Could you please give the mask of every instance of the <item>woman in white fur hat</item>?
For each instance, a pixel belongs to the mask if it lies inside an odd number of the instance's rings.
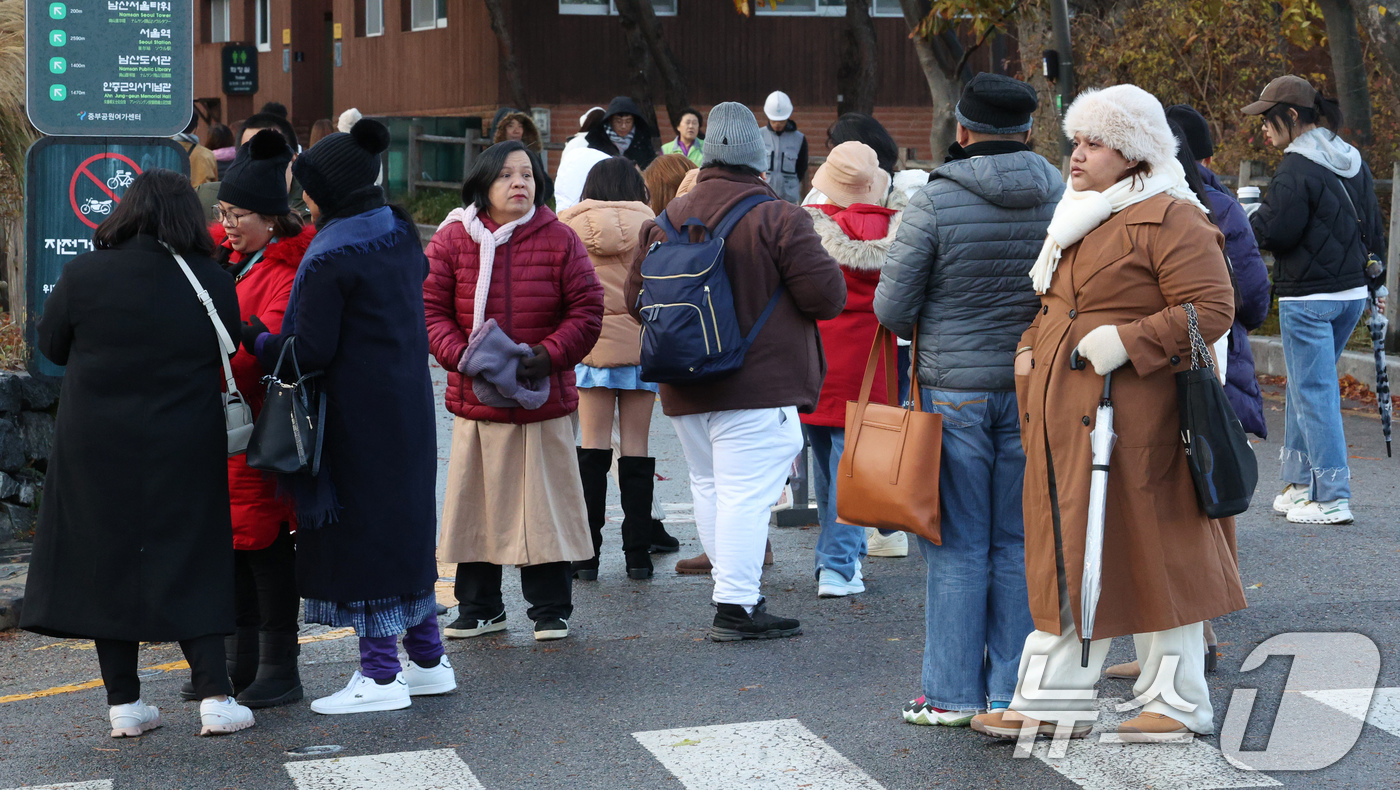
[[[1238,570],[1219,523],[1208,518],[1198,505],[1181,443],[1174,373],[1191,367],[1186,304],[1194,305],[1204,338],[1224,335],[1233,320],[1233,294],[1222,250],[1223,239],[1188,186],[1161,103],[1139,87],[1122,85],[1081,94],[1066,113],[1064,129],[1074,143],[1069,186],[1051,221],[1042,254],[1030,273],[1043,308],[1018,345],[1016,378],[1027,458],[1024,495],[1026,563],[1029,600],[1036,628],[1024,645],[1015,696],[1009,711],[993,711],[973,718],[972,728],[995,737],[1017,738],[1024,726],[1051,735],[1058,721],[1071,728],[1071,737],[1085,737],[1098,713],[1092,694],[1113,637],[1133,635],[1143,671],[1133,689],[1144,709],[1117,729],[1125,740],[1158,740],[1213,732],[1213,714],[1204,674],[1203,621],[1245,607]],[[1087,667],[1081,667],[1079,604],[1092,460],[1089,436],[1105,373],[1111,372],[1119,420],[1107,495],[1102,588]],[[1082,699],[1043,699],[1042,689],[1080,691]],[[1094,369],[1072,370],[1069,357],[1076,348]]]

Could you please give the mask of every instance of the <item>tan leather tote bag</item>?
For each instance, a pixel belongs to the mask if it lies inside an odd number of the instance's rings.
[[[897,404],[898,391],[895,368],[897,359],[894,335],[881,325],[872,345],[858,400],[847,404],[845,443],[837,474],[837,516],[840,523],[913,533],[941,546],[939,480],[941,457],[942,417],[912,406],[919,402],[917,372],[917,337],[911,349],[911,408],[904,408]],[[877,366],[877,358],[883,355],[888,404],[869,403]]]

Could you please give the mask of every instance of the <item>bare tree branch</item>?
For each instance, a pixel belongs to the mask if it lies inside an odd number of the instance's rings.
[[[874,20],[870,12],[870,0],[846,0],[846,11],[843,29],[841,57],[837,72],[837,84],[840,95],[837,105],[838,115],[848,112],[859,112],[869,115],[873,115],[879,80]]]
[[[484,0],[490,20],[491,27],[497,38],[500,62],[505,73],[507,89],[511,105],[517,109],[528,114],[532,109],[514,52],[513,42],[508,23],[508,16],[503,6],[503,0]]]

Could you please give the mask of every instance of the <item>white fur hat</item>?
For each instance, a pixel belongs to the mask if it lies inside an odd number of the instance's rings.
[[[1073,102],[1065,115],[1063,126],[1066,136],[1072,140],[1077,133],[1109,145],[1129,160],[1144,161],[1154,167],[1175,160],[1178,144],[1169,126],[1163,106],[1156,97],[1135,85],[1123,84],[1101,89],[1084,91]]]

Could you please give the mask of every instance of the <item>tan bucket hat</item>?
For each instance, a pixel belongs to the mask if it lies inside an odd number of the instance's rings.
[[[857,203],[879,205],[884,197],[889,185],[890,175],[879,168],[877,155],[872,148],[861,142],[849,141],[838,145],[833,149],[812,179],[812,185],[826,196],[833,204],[846,207]]]

